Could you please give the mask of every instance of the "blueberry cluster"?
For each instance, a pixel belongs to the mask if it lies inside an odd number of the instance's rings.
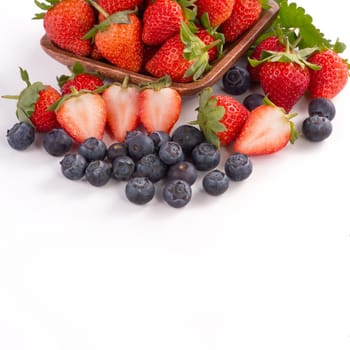
[[[220,195],[228,189],[230,180],[235,181],[241,181],[248,177],[252,170],[251,160],[247,156],[240,154],[233,154],[226,160],[224,172],[216,169],[220,161],[220,152],[214,145],[207,143],[201,131],[191,125],[184,125],[177,128],[171,136],[161,131],[149,135],[137,130],[128,133],[124,143],[115,142],[107,148],[104,142],[95,138],[90,138],[80,145],[76,153],[69,152],[68,143],[64,157],[60,162],[62,174],[70,180],[78,180],[84,178],[92,185],[98,187],[105,185],[112,179],[126,182],[125,191],[126,198],[131,202],[140,205],[146,204],[154,198],[156,191],[156,184],[162,180],[162,197],[167,204],[175,208],[181,208],[187,205],[192,197],[192,185],[197,181],[199,171],[208,172],[203,176],[202,184],[204,191],[214,196]],[[67,135],[57,131],[46,141],[45,149],[51,154],[56,155],[61,148]],[[53,146],[55,142],[59,142],[59,146]]]

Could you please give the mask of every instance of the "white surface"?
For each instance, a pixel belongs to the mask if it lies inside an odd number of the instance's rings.
[[[72,183],[61,176],[57,159],[51,157],[42,150],[39,142],[28,151],[21,153],[8,148],[5,132],[15,121],[15,102],[0,100],[0,159],[1,228],[0,239],[0,350],[116,350],[192,350],[319,349],[349,350],[350,344],[350,306],[349,147],[349,96],[350,84],[334,101],[337,108],[333,136],[323,144],[310,144],[303,140],[274,155],[254,159],[254,174],[243,184],[234,184],[222,198],[210,198],[200,190],[200,183],[195,187],[193,202],[182,210],[173,210],[157,199],[143,208],[129,204],[124,196],[123,186],[112,182],[104,188],[96,189],[83,182]],[[28,68],[32,81],[40,80],[54,85],[56,76],[66,72],[65,68],[44,54],[38,42],[43,32],[42,23],[30,19],[37,10],[33,1],[22,1],[17,6],[3,0],[0,4],[2,41],[2,65],[0,73],[0,95],[18,93],[23,87],[18,72],[18,66]],[[305,7],[329,38],[349,40],[348,12],[340,0],[332,1],[332,7],[300,0],[299,4]],[[194,119],[197,97],[185,99],[181,123]],[[302,100],[295,110],[300,112],[299,124],[306,113],[306,101]]]

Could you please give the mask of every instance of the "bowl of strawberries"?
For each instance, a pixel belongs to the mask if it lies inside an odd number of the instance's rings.
[[[121,82],[127,74],[131,82],[136,84],[155,82],[161,77],[167,75],[171,77],[175,89],[182,95],[192,95],[216,83],[235,62],[246,52],[256,39],[271,23],[277,14],[279,8],[275,1],[269,0],[263,7],[261,0],[227,0],[223,1],[201,0],[125,0],[121,1],[99,0],[63,0],[59,1],[47,0],[48,4],[36,2],[44,12],[37,14],[35,19],[43,19],[45,34],[41,40],[42,49],[54,59],[72,68],[77,61],[89,70],[95,71],[112,80]]]

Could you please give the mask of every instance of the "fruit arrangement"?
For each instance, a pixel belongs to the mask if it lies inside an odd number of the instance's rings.
[[[313,26],[311,17],[301,8],[282,0],[279,14],[269,30],[261,37],[247,54],[247,66],[237,65],[230,68],[222,78],[223,94],[217,94],[209,87],[200,91],[196,119],[173,130],[175,123],[179,122],[183,103],[182,97],[172,86],[171,74],[162,76],[155,83],[131,84],[127,74],[123,82],[108,83],[96,72],[86,72],[80,63],[75,64],[69,76],[57,77],[58,89],[39,82],[31,83],[27,72],[20,67],[20,75],[26,86],[18,96],[2,96],[17,100],[17,122],[7,133],[8,144],[14,149],[22,151],[31,146],[37,133],[43,133],[43,147],[50,155],[61,158],[60,165],[63,176],[72,181],[84,179],[93,186],[100,187],[111,181],[125,182],[125,196],[130,202],[141,205],[148,203],[155,197],[157,183],[162,185],[162,199],[173,208],[182,208],[189,203],[193,195],[193,185],[201,176],[203,191],[216,197],[227,191],[231,182],[245,181],[253,171],[253,157],[278,152],[301,136],[312,142],[320,142],[331,136],[336,109],[331,99],[342,91],[347,82],[350,67],[340,54],[346,46],[338,41],[333,44]],[[201,55],[219,54],[220,49],[214,45],[208,50],[193,37],[203,30],[192,31],[193,7],[197,7],[205,23],[213,22],[218,26],[232,26],[241,13],[247,13],[238,0],[218,2],[184,0],[191,10],[189,15],[176,1],[157,0],[144,5],[144,16],[158,16],[157,21],[137,30],[142,40],[154,43],[165,42],[147,63],[152,61],[167,46],[181,67],[182,78],[199,77],[205,71],[206,59],[194,69],[186,63],[186,46],[181,40],[189,40]],[[51,1],[52,8],[48,9],[47,15],[61,7],[66,16],[66,3],[75,4],[86,17],[94,5],[98,10],[99,24],[92,24],[88,35],[95,38],[94,45],[100,40],[106,44],[106,36],[118,37],[118,51],[122,41],[127,45],[136,38],[132,34],[127,41],[120,30],[120,21],[130,23],[139,21],[134,11],[124,7],[135,1],[116,2],[108,1],[89,2],[74,0]],[[295,104],[304,96],[309,100],[307,113],[299,132],[293,122]],[[172,32],[173,22],[167,20],[168,26],[159,34],[158,23],[165,20],[157,6],[166,6],[169,13],[179,15],[177,33]],[[218,16],[219,9],[238,8],[234,20],[227,14]],[[261,93],[248,94],[251,84],[261,84]],[[139,62],[136,48],[128,64],[137,66]],[[162,63],[159,59],[154,67],[160,70],[169,65],[167,59]],[[72,46],[82,50],[86,39],[80,39]],[[239,21],[241,28],[248,28],[252,20]],[[227,159],[222,160],[224,146],[229,152]],[[114,52],[110,57],[117,60],[123,56]],[[251,1],[246,1],[243,6],[254,8]],[[123,11],[112,15],[108,16],[109,11]],[[110,136],[112,142],[106,142],[105,134]],[[47,31],[53,27],[47,19]],[[219,164],[223,160],[224,168],[219,170]],[[80,27],[71,33],[81,33]],[[204,32],[203,43],[208,34]],[[238,96],[245,94],[243,101]]]

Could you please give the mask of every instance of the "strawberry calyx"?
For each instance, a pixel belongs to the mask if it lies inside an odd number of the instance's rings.
[[[165,75],[154,82],[149,82],[141,83],[139,86],[141,90],[142,91],[146,89],[152,89],[156,91],[158,91],[164,88],[168,88],[172,86],[172,80],[170,76],[169,75]]]
[[[193,62],[191,66],[187,70],[184,75],[184,78],[192,77],[194,81],[198,80],[202,75],[202,74],[210,69],[209,60],[209,56],[208,51],[222,42],[221,39],[216,40],[208,45],[207,45],[191,31],[189,27],[182,21],[180,32],[180,38],[185,47],[183,51],[183,57],[187,60]]]
[[[40,96],[39,93],[47,88],[47,86],[40,82],[36,82],[32,84],[30,81],[28,72],[20,67],[20,73],[22,80],[26,83],[27,87],[21,92],[19,96],[9,96],[11,95],[2,96],[2,98],[17,100],[17,104],[16,115],[19,121],[29,124],[34,127],[33,123],[31,121],[31,117],[35,110],[35,106]]]
[[[116,12],[110,15],[97,3],[93,0],[87,0],[99,13],[105,17],[105,20],[96,25],[82,37],[85,40],[94,39],[98,31],[99,32],[103,32],[107,30],[112,24],[129,24],[131,23],[129,15],[137,13],[137,7],[133,10],[127,10]]]
[[[47,2],[39,2],[38,0],[34,0],[35,4],[42,10],[45,12],[38,13],[33,16],[35,17],[31,18],[36,20],[38,19],[43,19],[47,11],[51,9],[57,4],[61,1],[59,0],[44,0]]]
[[[193,24],[196,20],[197,16],[197,8],[196,4],[195,4],[197,0],[176,0],[176,1],[181,7],[184,15],[187,20],[189,25],[192,26],[192,22]]]
[[[226,131],[226,126],[220,122],[224,116],[226,112],[225,107],[217,105],[217,98],[212,96],[213,91],[211,87],[208,87],[203,89],[199,95],[199,106],[197,109],[198,113],[197,120],[190,122],[191,125],[198,125],[203,133],[208,142],[213,143],[218,149],[220,146],[220,141],[217,133]]]

